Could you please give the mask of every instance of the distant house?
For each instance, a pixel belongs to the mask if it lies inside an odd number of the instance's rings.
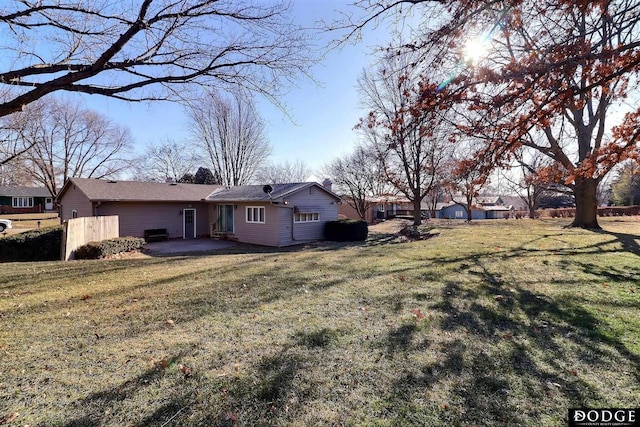
[[[316,183],[274,184],[270,186],[255,185],[231,187],[212,185],[123,181],[71,178],[65,185],[58,195],[61,221],[78,217],[112,215],[119,215],[120,236],[144,237],[144,231],[152,229],[166,229],[169,237],[186,239],[204,236],[227,238],[243,242],[271,246],[285,246],[323,238],[324,223],[337,219],[337,211],[340,198],[328,189]]]
[[[55,210],[54,202],[54,197],[50,194],[49,190],[44,187],[0,187],[0,213],[5,214],[34,213],[41,213]]]
[[[513,205],[505,206],[501,197],[494,196],[488,197],[484,196],[473,199],[471,210],[472,220],[487,219],[503,219],[513,216]],[[436,207],[436,218],[447,219],[458,219],[467,220],[467,213],[466,211],[467,205],[466,201],[456,199],[445,203],[438,203]]]
[[[264,185],[251,185],[217,189],[205,199],[210,205],[211,235],[221,236],[247,243],[280,247],[322,239],[326,222],[338,219],[338,207],[341,199],[327,188],[317,183],[299,183]]]
[[[398,216],[413,215],[413,204],[406,197],[389,194],[382,194],[384,195],[372,196],[366,199],[370,206],[366,211],[364,220],[370,223],[382,220],[394,218]],[[361,219],[355,210],[350,203],[351,198],[348,196],[342,196],[343,202],[339,208],[339,215],[344,218],[355,219]]]

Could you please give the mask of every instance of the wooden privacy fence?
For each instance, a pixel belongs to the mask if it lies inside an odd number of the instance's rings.
[[[119,237],[119,219],[117,215],[115,216],[108,216],[86,217],[71,219],[63,223],[62,253],[62,260],[69,260],[74,259],[74,251],[79,247],[91,241],[100,241]]]

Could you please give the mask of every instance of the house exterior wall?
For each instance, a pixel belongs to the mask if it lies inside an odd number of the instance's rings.
[[[94,216],[93,211],[92,204],[88,198],[74,185],[71,185],[64,193],[59,201],[59,210],[61,223],[62,222],[73,218],[72,211],[76,209],[78,217],[83,217]]]
[[[281,246],[279,241],[280,211],[282,209],[270,203],[245,202],[247,203],[233,203],[236,207],[234,210],[234,227],[233,238],[241,242],[260,245],[271,246]],[[247,207],[261,207],[265,209],[264,219],[264,223],[255,223],[247,222],[246,213]],[[214,222],[217,221],[217,208],[215,208]]]
[[[341,218],[354,219],[361,219],[356,210],[346,200],[338,206],[338,213]],[[369,224],[373,223],[376,218],[376,215],[374,209],[375,205],[370,205],[365,212],[365,216],[364,220],[368,222]]]
[[[183,219],[183,209],[196,209],[196,236],[209,236],[209,224],[208,205],[204,203],[170,202],[162,202],[102,202],[95,209],[95,216],[114,215],[119,215],[120,236],[144,237],[144,229],[166,228],[170,238],[184,238]]]
[[[305,213],[319,213],[319,220],[316,222],[296,223],[292,221],[292,232],[293,240],[297,243],[308,240],[318,240],[324,238],[324,229],[326,222],[338,219],[338,202],[329,194],[319,189],[312,186],[294,194],[287,199],[289,206],[294,206],[294,212]]]
[[[457,204],[444,207],[436,213],[438,218],[447,219],[456,219],[467,220],[467,215],[465,207]],[[486,213],[484,210],[474,209],[472,207],[472,220],[486,219]],[[458,212],[458,216],[456,216],[456,212]]]
[[[486,213],[486,218],[489,219],[502,219],[509,218],[511,215],[511,211],[507,210],[487,210]]]
[[[34,213],[42,213],[46,211],[45,197],[32,196],[25,196],[30,197],[33,199],[33,207],[13,207],[13,196],[0,196],[0,213],[7,214]]]
[[[324,227],[327,221],[336,220],[338,216],[338,204],[336,199],[319,188],[310,187],[293,194],[285,199],[287,204],[280,203],[250,202],[222,202],[218,204],[234,204],[234,232],[229,237],[241,242],[260,245],[280,247],[324,238]],[[247,207],[261,207],[265,209],[264,223],[257,223],[247,222]],[[300,213],[318,214],[318,221],[294,223],[294,216],[296,211]],[[217,221],[217,203],[211,203],[209,209],[209,226],[214,232]]]

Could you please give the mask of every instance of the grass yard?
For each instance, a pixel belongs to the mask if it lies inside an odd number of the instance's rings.
[[[568,407],[637,407],[640,401],[640,220],[636,218],[601,219],[605,232],[563,229],[557,220],[510,220],[439,226],[431,239],[405,243],[390,235],[372,235],[366,244],[320,244],[298,249],[276,250],[239,247],[230,252],[197,256],[135,257],[120,260],[0,264],[0,425],[95,426],[306,426],[310,425],[421,426],[462,425],[566,426]]]
[[[0,215],[0,218],[4,219],[8,219],[12,221],[12,229],[6,230],[15,234],[15,233],[37,228],[39,223],[42,228],[50,226],[59,225],[60,221],[57,213],[51,213],[16,214],[6,214]]]

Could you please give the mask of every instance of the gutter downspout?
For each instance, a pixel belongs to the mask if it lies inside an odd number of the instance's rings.
[[[294,216],[293,214],[294,206],[282,205],[278,202],[271,202],[272,205],[275,205],[280,208],[285,208],[290,209],[291,213],[292,213],[291,218],[291,238],[293,242],[303,241],[307,241],[305,240],[300,240],[295,238],[294,233]]]

